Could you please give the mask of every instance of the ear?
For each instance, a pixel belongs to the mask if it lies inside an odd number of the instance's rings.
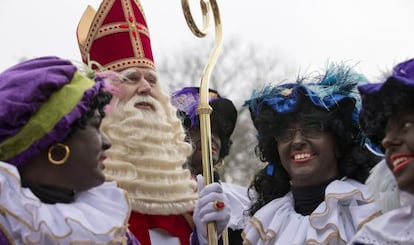
[[[224,160],[225,159],[221,158],[217,160],[219,161],[214,165],[214,169],[217,170],[221,169],[224,165],[225,163],[224,164]]]

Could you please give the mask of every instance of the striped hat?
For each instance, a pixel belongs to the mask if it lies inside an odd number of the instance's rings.
[[[19,166],[23,164],[54,143],[61,141],[66,138],[71,130],[71,125],[84,114],[88,111],[90,101],[96,96],[103,85],[103,80],[95,81],[81,74],[71,62],[57,57],[41,57],[20,63],[0,73],[0,160]]]

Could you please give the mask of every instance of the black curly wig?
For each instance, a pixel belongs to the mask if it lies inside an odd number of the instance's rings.
[[[85,129],[88,120],[94,116],[96,109],[99,113],[102,118],[106,117],[105,116],[105,113],[104,108],[110,101],[112,97],[112,95],[108,92],[104,91],[101,89],[95,97],[90,102],[88,111],[72,124],[71,128],[71,132],[68,134],[71,135],[79,129]]]
[[[321,122],[324,126],[325,130],[329,131],[335,138],[339,149],[338,158],[340,177],[346,177],[354,179],[360,182],[364,182],[369,175],[369,171],[380,159],[363,147],[361,147],[361,136],[358,125],[353,122],[352,117],[355,102],[351,99],[345,99],[328,111],[315,106],[302,92],[301,99],[295,111],[285,114],[276,114],[272,108],[265,104],[261,110],[259,115],[254,115],[253,122],[258,132],[258,144],[255,149],[256,155],[264,162],[270,162],[274,167],[272,175],[268,175],[266,167],[257,173],[249,188],[249,193],[255,193],[249,196],[253,203],[248,211],[249,215],[253,216],[256,211],[272,200],[286,195],[290,190],[290,176],[281,164],[277,149],[277,142],[273,137],[278,130],[283,130],[290,123],[299,122],[303,123],[312,122]]]

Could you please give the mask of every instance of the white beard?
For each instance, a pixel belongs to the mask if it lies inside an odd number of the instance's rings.
[[[193,210],[197,199],[196,184],[188,170],[183,169],[183,166],[192,152],[192,146],[185,142],[185,133],[181,125],[181,121],[177,118],[175,110],[169,103],[169,98],[162,98],[158,101],[149,96],[135,96],[125,103],[121,103],[115,96],[112,103],[113,111],[104,118],[101,128],[111,141],[112,146],[107,152],[108,158],[105,162],[105,172],[107,179],[116,181],[120,187],[128,192],[133,210],[145,214],[159,214],[164,215],[185,213]],[[155,111],[138,109],[134,105],[138,102],[146,102],[154,105]]]
[[[113,111],[109,117],[118,118],[116,119],[123,124],[126,119],[135,118],[139,120],[145,119],[145,121],[149,123],[155,127],[163,122],[166,122],[167,118],[166,117],[166,113],[163,107],[159,101],[150,96],[142,96],[136,95],[129,99],[126,103],[122,101],[115,97],[111,103],[115,110]],[[149,110],[139,109],[135,107],[135,104],[141,102],[145,102],[150,104],[154,106],[155,111]]]

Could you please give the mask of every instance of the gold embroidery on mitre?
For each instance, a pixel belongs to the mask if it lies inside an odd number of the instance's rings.
[[[91,50],[92,45],[95,40],[105,37],[109,35],[113,35],[117,33],[128,32],[131,46],[134,53],[133,56],[111,62],[102,66],[106,70],[120,70],[137,65],[142,65],[151,68],[155,70],[155,66],[152,60],[145,57],[144,49],[139,35],[144,35],[150,40],[149,29],[143,24],[137,22],[136,17],[131,4],[132,1],[136,4],[145,22],[146,18],[142,6],[138,1],[133,0],[120,0],[125,20],[121,22],[115,22],[103,25],[103,23],[111,10],[113,5],[116,0],[109,0],[107,1],[103,1],[97,12],[93,7],[88,6],[84,12],[78,25],[77,35],[79,47],[81,51],[82,60],[86,60],[87,57]]]

